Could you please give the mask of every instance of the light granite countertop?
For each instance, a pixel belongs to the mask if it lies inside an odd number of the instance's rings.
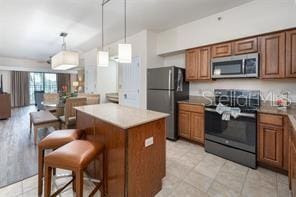
[[[149,110],[140,109],[129,107],[124,106],[117,104],[109,103],[105,103],[107,104],[90,105],[75,107],[75,109],[82,112],[109,123],[123,129],[127,129],[147,123],[161,119],[169,116],[169,114],[157,112]]]

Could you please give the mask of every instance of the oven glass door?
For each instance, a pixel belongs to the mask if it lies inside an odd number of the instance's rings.
[[[232,61],[218,62],[213,62],[212,67],[213,65],[212,74],[212,75],[217,76],[230,76],[243,75],[244,73],[243,64],[243,60],[230,60]]]
[[[206,111],[206,123],[205,125],[206,139],[212,141],[230,146],[243,150],[248,151],[254,153],[256,152],[256,118],[246,117],[239,117],[235,119],[231,117],[231,121],[225,121],[221,119],[221,115],[216,112],[212,112]]]
[[[248,75],[256,75],[258,71],[257,70],[258,59],[256,58],[248,58],[250,59],[245,59],[245,74]]]

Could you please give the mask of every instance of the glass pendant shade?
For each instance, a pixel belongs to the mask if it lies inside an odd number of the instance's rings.
[[[118,61],[121,63],[131,63],[132,61],[132,48],[131,44],[119,44],[118,47]]]
[[[103,67],[107,67],[109,64],[109,52],[103,51],[98,51],[97,54],[97,66]]]
[[[78,66],[79,66],[79,53],[73,51],[69,51],[63,50],[51,58],[51,66],[53,70],[66,70],[74,68]]]

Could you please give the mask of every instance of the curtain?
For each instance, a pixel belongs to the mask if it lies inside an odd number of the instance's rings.
[[[71,90],[71,85],[70,74],[58,73],[57,76],[57,86],[58,92],[70,92]]]
[[[29,89],[29,72],[16,71],[12,71],[11,74],[11,85],[12,99],[11,97],[13,107],[18,107],[27,106],[30,104]]]

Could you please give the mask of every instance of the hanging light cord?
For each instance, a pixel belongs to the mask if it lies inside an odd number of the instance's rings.
[[[124,41],[126,45],[127,29],[126,31],[127,21],[127,10],[126,12],[127,8],[127,4],[126,0],[124,0]]]
[[[102,10],[101,15],[101,20],[102,34],[101,40],[102,50],[104,50],[104,8],[105,4],[106,4],[111,0],[103,0],[101,6],[101,12]],[[100,9],[100,4],[99,7]]]
[[[102,19],[101,23],[102,27],[102,39],[101,37],[102,41],[101,39],[102,46],[102,50],[104,50],[104,0],[103,1],[103,2],[101,6],[102,8],[102,18],[100,19]]]
[[[66,50],[67,46],[66,48],[66,43],[65,38],[68,34],[63,32],[59,35],[62,37],[63,44],[62,45],[62,50]]]

